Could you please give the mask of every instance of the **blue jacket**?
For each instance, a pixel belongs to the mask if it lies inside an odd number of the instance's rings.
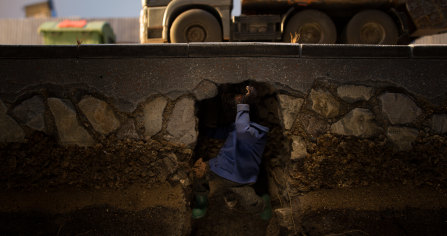
[[[210,169],[219,176],[234,182],[243,184],[256,182],[259,172],[259,166],[261,161],[267,138],[268,128],[250,121],[248,104],[237,104],[237,113],[235,123],[232,124],[226,127],[216,128],[207,128],[207,136],[212,138],[221,139],[226,139],[225,145],[221,148],[217,157],[213,158],[209,161]]]

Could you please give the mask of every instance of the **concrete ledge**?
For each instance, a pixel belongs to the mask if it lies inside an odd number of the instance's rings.
[[[139,58],[162,57],[188,57],[188,44],[161,44],[141,45],[137,44],[121,45],[105,45],[81,45],[79,48],[75,45],[6,45],[0,45],[0,58],[78,58],[76,57],[85,58]]]
[[[411,46],[393,46],[389,45],[385,46],[379,45],[343,45],[305,44],[301,44],[301,57],[306,58],[411,58]]]
[[[168,44],[145,44],[111,45],[81,45],[79,48],[75,45],[0,45],[0,58],[174,58],[185,58],[189,57],[196,58],[229,57],[264,57],[305,58],[405,58],[447,58],[447,46],[441,45],[412,45],[408,46],[376,45],[332,45],[310,44],[272,43],[239,43],[212,43]]]
[[[75,45],[0,45],[0,58],[70,58],[77,57],[77,50]]]
[[[413,58],[447,58],[447,46],[443,45],[413,45]]]
[[[300,49],[299,44],[282,43],[242,43],[189,43],[189,57],[300,57]]]
[[[79,48],[79,57],[86,58],[124,58],[137,58],[160,57],[188,57],[188,44],[184,43],[180,44],[145,44],[113,45],[81,45]]]

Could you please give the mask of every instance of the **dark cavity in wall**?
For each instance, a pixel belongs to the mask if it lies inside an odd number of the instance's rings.
[[[247,81],[237,84],[223,84],[218,87],[218,95],[212,98],[201,101],[197,103],[199,123],[199,127],[219,127],[229,125],[235,121],[236,114],[236,110],[229,117],[225,107],[225,103],[226,95],[233,93],[238,94],[243,94],[247,93],[246,86],[252,86],[256,89],[258,94],[255,106],[251,105],[251,120],[266,127],[270,130],[260,166],[260,171],[257,182],[253,186],[256,194],[260,196],[265,193],[269,194],[273,200],[277,199],[280,192],[276,187],[271,188],[275,181],[272,176],[273,169],[276,167],[284,168],[286,163],[281,164],[276,160],[285,159],[280,157],[284,149],[283,146],[285,139],[282,132],[278,115],[277,91],[273,86],[266,83],[259,83],[251,81]],[[204,130],[199,128],[199,136],[195,151],[195,161],[202,157],[205,162],[217,156],[220,149],[224,144],[225,140],[221,140],[205,137]],[[211,194],[210,198],[224,198],[219,195],[219,190],[213,190],[213,185],[211,182]],[[226,207],[224,200],[215,200],[224,204],[220,207]],[[239,211],[246,211],[240,206],[235,206]],[[285,182],[281,178],[280,182]],[[217,188],[221,185],[216,184]]]

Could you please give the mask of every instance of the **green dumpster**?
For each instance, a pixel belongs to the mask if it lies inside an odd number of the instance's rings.
[[[101,21],[95,21],[86,23],[83,27],[78,26],[74,27],[66,27],[68,26],[60,27],[59,22],[46,22],[40,25],[38,29],[38,33],[42,35],[44,38],[45,45],[76,45],[77,43],[76,37],[80,40],[82,40],[82,44],[109,44],[115,42],[115,36],[111,27],[107,22]]]

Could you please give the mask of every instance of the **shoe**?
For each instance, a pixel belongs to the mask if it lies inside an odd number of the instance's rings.
[[[264,211],[260,214],[261,219],[266,220],[270,220],[270,219],[272,216],[271,202],[270,197],[268,194],[265,194],[261,196],[263,199],[265,204],[264,209]]]
[[[191,213],[192,218],[197,219],[203,218],[205,215],[207,211],[208,207],[208,201],[207,196],[205,196],[195,195],[196,199],[196,203]]]

